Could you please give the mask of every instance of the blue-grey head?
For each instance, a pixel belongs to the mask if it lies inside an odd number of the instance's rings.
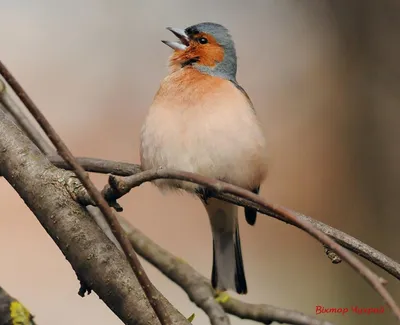
[[[237,68],[237,58],[234,43],[228,30],[224,26],[214,23],[206,22],[191,26],[185,29],[172,28],[168,28],[180,41],[161,41],[175,50],[170,59],[170,64],[174,70],[191,66],[204,73],[235,81]]]

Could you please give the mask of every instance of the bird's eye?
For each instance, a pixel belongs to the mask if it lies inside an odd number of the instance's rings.
[[[204,44],[208,43],[208,40],[206,38],[202,37],[198,39],[198,41],[200,44]]]

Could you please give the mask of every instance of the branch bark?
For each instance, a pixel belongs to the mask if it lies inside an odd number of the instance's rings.
[[[25,107],[20,107],[8,93],[5,83],[0,78],[0,109],[3,109],[7,116],[19,126],[39,149],[47,156],[54,156],[65,165],[69,167],[68,163],[63,158],[56,155],[56,151],[47,137],[38,130],[38,125],[34,125],[34,121],[29,118],[30,114],[27,111]],[[97,223],[111,241],[122,251],[122,249],[117,239],[113,234],[111,229],[98,207],[92,206],[87,206],[89,213],[93,216]],[[93,171],[100,170],[108,165],[103,163],[99,166],[95,166]],[[85,165],[85,159],[81,162]],[[124,169],[128,166],[123,165]]]
[[[81,279],[90,286],[118,317],[126,324],[159,324],[157,318],[126,259],[98,226],[88,213],[86,209],[73,200],[68,191],[68,184],[76,178],[72,173],[56,168],[22,132],[18,127],[5,116],[4,112],[0,109],[0,173],[12,185],[58,246]],[[163,302],[176,323],[188,324],[186,318],[176,311],[158,291],[156,298]]]
[[[141,264],[135,252],[130,244],[113,211],[93,183],[84,169],[80,165],[64,142],[23,88],[4,64],[0,60],[0,73],[14,91],[43,130],[64,160],[69,164],[79,180],[85,188],[96,205],[101,211],[118,241],[148,300],[150,304],[162,325],[170,325],[171,321],[168,313],[162,302],[156,298],[157,294],[157,290],[148,277]]]
[[[296,325],[333,325],[333,324],[299,312],[265,304],[250,304],[231,297],[226,294],[214,300],[216,293],[211,286],[209,280],[199,273],[191,266],[158,245],[139,230],[135,228],[123,218],[119,217],[120,222],[127,234],[129,239],[135,250],[140,255],[183,289],[197,306],[205,311],[211,320],[212,324],[219,324],[221,319],[226,316],[223,311],[241,318],[253,320],[266,324],[270,324],[274,322]]]

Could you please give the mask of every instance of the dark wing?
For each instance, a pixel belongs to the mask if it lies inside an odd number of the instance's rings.
[[[244,96],[245,96],[249,103],[252,109],[255,111],[254,107],[250,98],[244,89],[238,84],[236,80],[230,80],[235,86],[237,89],[241,91]]]
[[[251,208],[245,207],[245,217],[248,224],[253,226],[253,224],[254,226],[256,221],[257,211],[256,210]],[[258,194],[259,192],[260,187],[257,188],[252,190],[253,193]]]

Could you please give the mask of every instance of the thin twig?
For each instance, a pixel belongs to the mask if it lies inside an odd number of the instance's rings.
[[[170,279],[182,288],[187,293],[189,297],[197,306],[205,311],[211,320],[212,324],[218,324],[218,322],[224,315],[223,310],[240,318],[254,320],[266,324],[271,324],[272,321],[296,325],[331,325],[333,324],[299,312],[265,304],[248,304],[226,295],[225,299],[218,299],[219,303],[213,297],[217,294],[210,285],[210,281],[181,259],[175,256],[168,251],[159,246],[139,230],[135,228],[122,217],[118,217],[119,220],[136,252],[152,264]]]
[[[154,310],[162,325],[167,325],[171,324],[170,318],[162,302],[155,298],[157,295],[155,288],[146,274],[141,264],[126,235],[108,204],[92,182],[85,171],[76,160],[68,148],[38,108],[3,63],[0,60],[0,73],[17,95],[44,131],[56,148],[58,153],[68,162],[77,176],[89,193],[106,218],[114,234],[118,240],[130,264]]]
[[[297,218],[311,223],[316,228],[332,238],[339,244],[381,268],[396,278],[400,280],[400,264],[386,255],[363,242],[344,232],[312,218],[297,212],[291,211],[297,215]],[[76,158],[85,165],[85,170],[102,173],[107,173],[115,175],[124,176],[135,174],[141,170],[140,165],[121,162],[117,162],[95,158]],[[279,215],[275,214],[271,210],[256,203],[237,196],[226,193],[213,193],[214,197],[240,206],[253,208],[261,213],[272,216],[280,220],[297,227],[297,225]],[[112,188],[107,185],[103,193],[107,200],[114,201],[126,193],[118,193]],[[49,158],[57,167],[64,168],[68,168],[67,164],[61,161],[57,156]]]
[[[142,172],[138,174],[126,177],[110,176],[110,185],[120,193],[127,193],[131,189],[144,183],[158,179],[171,179],[191,182],[206,187],[211,190],[220,193],[224,192],[236,195],[258,204],[268,209],[275,215],[281,216],[281,219],[287,220],[296,225],[336,253],[339,257],[345,261],[355,270],[366,279],[369,284],[380,294],[386,303],[392,310],[396,318],[400,321],[400,309],[377,275],[360,261],[328,236],[316,228],[309,222],[302,219],[298,218],[296,214],[285,208],[269,203],[260,196],[237,186],[224,182],[188,172],[165,169],[155,169]]]
[[[332,238],[339,244],[383,269],[396,278],[400,280],[400,264],[384,254],[359,240],[339,230],[314,219],[308,216],[292,211],[298,218],[311,223],[316,228]],[[76,158],[84,165],[86,170],[96,172],[123,176],[127,176],[135,174],[141,171],[140,165],[93,158]],[[226,193],[213,193],[214,197],[240,206],[253,208],[262,213],[268,215],[274,213],[269,209],[258,204],[234,195]],[[61,168],[69,169],[66,163],[61,161],[59,157],[54,156],[49,158],[54,165]],[[103,191],[108,198],[117,199],[122,197],[107,185],[107,189]],[[272,215],[276,218],[295,226],[296,225],[278,215]],[[107,193],[108,190],[112,192]]]
[[[137,173],[142,171],[140,166],[134,164],[123,162],[117,162],[109,160],[103,159],[96,159],[84,157],[75,157],[79,163],[86,171],[91,172],[107,174],[111,173],[116,175],[123,176],[129,176]],[[49,160],[56,166],[60,168],[69,169],[68,165],[61,157],[57,156],[48,156]]]
[[[14,101],[7,91],[4,83],[0,78],[0,101],[11,115],[17,120],[22,129],[41,151],[47,155],[53,154],[54,150],[48,141],[47,142],[37,129],[32,124],[24,113]]]

